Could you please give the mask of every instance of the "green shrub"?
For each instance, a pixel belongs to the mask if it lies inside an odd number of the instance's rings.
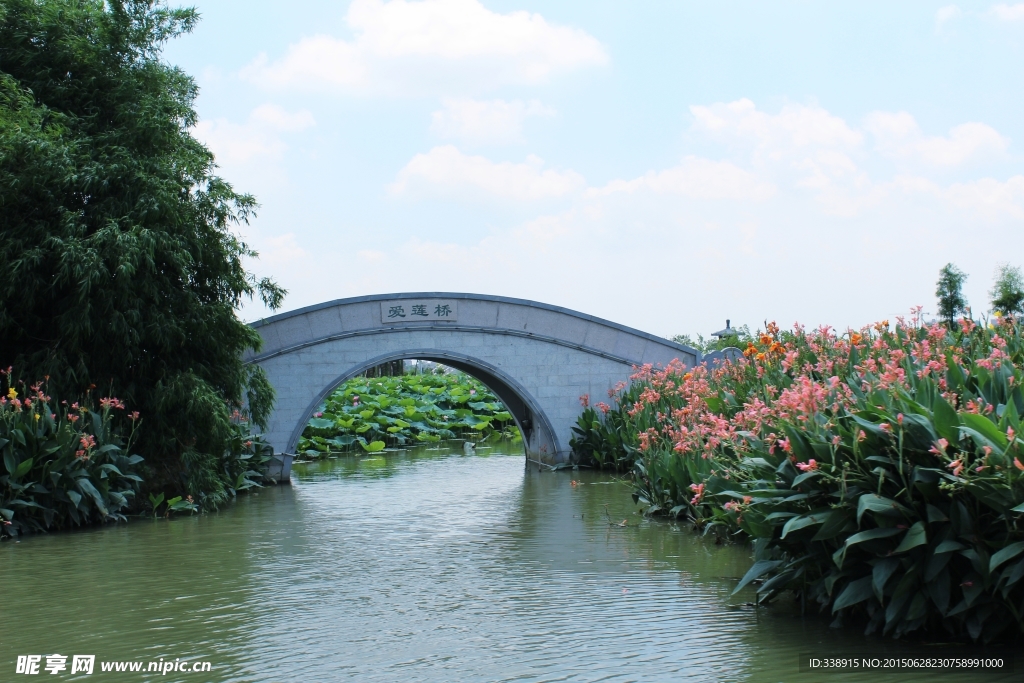
[[[988,641],[1007,631],[1024,631],[1024,444],[1020,437],[1024,343],[1021,326],[1004,320],[989,328],[963,319],[954,331],[942,326],[922,327],[916,318],[890,329],[887,322],[837,337],[830,329],[782,331],[773,326],[748,346],[744,359],[714,367],[638,369],[629,396],[615,412],[626,425],[637,499],[650,511],[685,515],[704,530],[754,539],[757,561],[739,587],[758,579],[759,601],[768,602],[787,590],[835,615],[837,621],[864,621],[868,629],[899,636],[924,628]]]
[[[4,461],[0,479],[0,537],[125,519],[123,513],[136,493],[141,480],[134,469],[143,459],[137,455],[128,455],[138,418],[137,412],[128,417],[131,431],[126,439],[114,425],[125,419],[115,419],[115,411],[123,410],[123,404],[115,398],[101,398],[98,412],[87,401],[53,406],[41,383],[28,387],[22,383],[10,382],[10,373],[6,371],[7,386],[0,400],[0,452]]]

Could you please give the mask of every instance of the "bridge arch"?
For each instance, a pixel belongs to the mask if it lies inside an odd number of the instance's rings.
[[[650,334],[572,310],[527,300],[476,294],[435,292],[388,294],[341,299],[284,313],[251,324],[265,341],[260,353],[250,353],[245,361],[261,365],[278,395],[265,435],[277,453],[293,454],[305,423],[330,392],[346,380],[386,361],[413,358],[439,362],[476,376],[504,402],[523,432],[527,459],[550,466],[568,461],[571,428],[580,412],[579,396],[587,394],[600,401],[618,382],[627,381],[635,365],[666,364],[676,358],[690,367],[701,360],[696,350]],[[278,478],[287,479],[290,460],[286,455],[279,459]]]

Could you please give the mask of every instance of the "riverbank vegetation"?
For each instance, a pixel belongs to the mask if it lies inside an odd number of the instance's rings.
[[[616,390],[610,402],[587,406],[575,430],[573,448],[583,461],[632,474],[636,499],[650,513],[687,517],[704,532],[753,541],[756,562],[739,587],[754,583],[764,604],[787,592],[834,615],[837,623],[859,622],[872,631],[900,636],[924,629],[984,640],[1024,629],[1024,440],[1020,437],[1024,412],[1024,327],[1012,318],[996,316],[990,326],[962,318],[951,325],[925,324],[917,317],[839,334],[829,328],[781,330],[773,324],[747,344],[741,359],[708,367],[639,368],[630,385]]]
[[[244,269],[243,259],[256,256],[233,231],[253,215],[256,201],[217,177],[213,154],[190,134],[198,118],[193,105],[198,91],[193,78],[160,59],[165,42],[190,31],[199,19],[194,9],[172,9],[154,0],[5,0],[0,9],[0,272],[0,362],[21,378],[49,377],[47,392],[83,407],[97,394],[120,397],[127,410],[144,416],[134,431],[135,448],[145,459],[131,464],[145,489],[192,497],[201,507],[216,507],[239,489],[238,475],[253,468],[241,461],[239,443],[253,442],[248,426],[264,426],[274,394],[258,367],[243,364],[242,353],[260,347],[260,335],[235,315],[243,300],[256,296],[275,309],[285,293],[270,279],[259,279]],[[104,481],[113,475],[110,451],[83,464],[62,446],[61,464],[91,472]],[[35,412],[44,426],[57,413],[46,439],[58,437],[64,414],[54,406]],[[102,493],[96,514],[125,508]],[[43,527],[64,516],[40,513]],[[49,487],[50,470],[30,488]],[[132,502],[121,483],[109,489]],[[22,518],[35,506],[27,503],[17,510]],[[244,404],[249,422],[238,419]],[[29,448],[13,439],[8,447]]]
[[[512,416],[498,398],[478,380],[462,372],[442,370],[425,374],[406,374],[394,376],[362,376],[348,380],[332,393],[310,421],[301,436],[297,450],[302,457],[315,459],[345,452],[379,452],[388,447],[399,447],[419,443],[432,443],[458,438],[474,441],[509,439],[518,441],[522,438]]]

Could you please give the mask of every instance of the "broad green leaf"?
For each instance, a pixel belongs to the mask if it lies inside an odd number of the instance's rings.
[[[812,541],[821,541],[831,539],[843,533],[848,524],[851,524],[853,516],[852,511],[845,509],[832,510],[832,513],[819,531],[812,539]]]
[[[849,548],[860,543],[890,537],[899,533],[903,530],[896,528],[877,528],[854,534],[847,538],[843,546],[833,553],[832,560],[841,569],[845,560],[845,556]]]
[[[900,504],[888,498],[882,497],[875,494],[863,494],[858,501],[857,523],[860,524],[864,513],[868,511],[890,517],[899,517],[905,515],[909,515],[910,511]]]
[[[933,405],[933,412],[936,431],[951,444],[955,445],[959,441],[960,435],[959,431],[960,421],[956,412],[950,405],[941,395],[936,395]]]
[[[28,458],[19,464],[13,474],[13,478],[17,479],[22,477],[29,472],[33,464],[34,460],[33,458]]]
[[[957,551],[964,549],[966,546],[963,545],[953,540],[945,540],[937,546],[934,552],[935,555]]]
[[[880,561],[873,567],[872,578],[872,584],[876,596],[881,603],[884,597],[884,588],[894,572],[900,567],[900,561],[896,558],[887,558]]]
[[[364,450],[371,453],[383,451],[386,445],[384,441],[373,441],[368,443],[360,443]]]
[[[898,547],[893,552],[894,554],[905,552],[911,549],[927,543],[927,536],[924,522],[918,521],[909,529]]]
[[[849,583],[833,604],[832,611],[834,613],[839,610],[859,603],[872,597],[874,593],[873,589],[871,576],[867,576]]]
[[[774,560],[760,560],[754,564],[742,578],[736,588],[734,589],[733,594],[737,593],[751,582],[758,579],[764,574],[778,567],[783,562]]]
[[[1024,541],[1020,541],[1009,545],[993,554],[989,563],[989,572],[993,571],[1005,562],[1024,552]]]
[[[832,513],[828,510],[820,512],[806,515],[790,519],[784,526],[782,531],[781,538],[785,538],[787,534],[794,531],[826,522]]]
[[[998,447],[1000,451],[1004,450],[1008,443],[1006,435],[988,418],[981,414],[969,413],[961,413],[960,417],[964,425],[974,430]]]
[[[76,480],[75,484],[81,493],[91,497],[94,503],[103,515],[107,515],[108,513],[102,496],[99,492],[87,478],[83,477]]]

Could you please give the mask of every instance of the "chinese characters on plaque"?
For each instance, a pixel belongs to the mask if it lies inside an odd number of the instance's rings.
[[[404,300],[381,301],[381,319],[383,324],[394,323],[428,321],[434,322],[439,321],[453,322],[457,320],[457,300],[423,300],[410,299]]]

